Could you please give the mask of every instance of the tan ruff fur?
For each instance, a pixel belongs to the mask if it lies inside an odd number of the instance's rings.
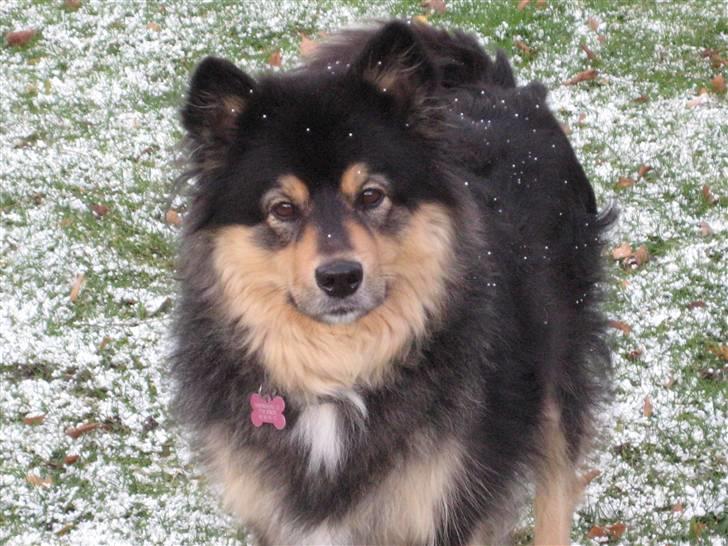
[[[544,464],[537,481],[535,503],[535,546],[566,545],[571,543],[570,536],[572,517],[580,492],[576,472],[568,457],[566,441],[561,428],[560,413],[557,404],[550,400],[546,404],[542,426],[542,436],[546,450]]]
[[[297,311],[287,300],[297,252],[312,265],[316,242],[313,228],[304,234],[303,240],[278,251],[266,250],[256,243],[254,228],[230,226],[219,229],[215,235],[213,264],[218,276],[221,304],[230,320],[237,321],[247,330],[246,343],[249,350],[260,355],[274,384],[286,391],[315,396],[332,393],[359,383],[379,384],[395,359],[406,353],[414,340],[425,335],[428,315],[437,316],[444,301],[447,277],[453,262],[452,248],[453,227],[446,208],[435,204],[423,204],[412,214],[406,227],[394,238],[376,234],[375,238],[379,269],[388,281],[388,295],[384,303],[353,323],[332,325],[319,322]]]
[[[275,544],[291,543],[309,543],[306,539],[312,536],[335,536],[364,540],[369,544],[433,544],[436,534],[436,530],[447,515],[446,505],[457,478],[463,470],[460,445],[455,440],[444,440],[436,446],[430,445],[397,465],[356,505],[338,523],[324,521],[319,528],[305,530],[296,527],[293,519],[284,512],[285,484],[277,482],[275,475],[263,481],[261,467],[262,455],[252,450],[234,450],[229,436],[221,429],[214,428],[206,434],[203,451],[212,482],[223,487],[223,506],[244,524],[261,533]]]

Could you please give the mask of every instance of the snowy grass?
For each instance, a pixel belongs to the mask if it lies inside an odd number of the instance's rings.
[[[190,69],[206,54],[225,55],[250,71],[263,70],[272,51],[282,49],[283,69],[296,66],[300,32],[312,35],[369,17],[423,15],[418,1],[284,1],[146,3],[81,0],[79,9],[59,1],[10,0],[0,4],[0,33],[34,27],[38,34],[25,46],[0,45],[0,435],[0,544],[234,544],[245,539],[208,493],[167,413],[169,390],[164,370],[177,229],[164,221],[180,130],[176,114]],[[445,14],[429,16],[432,23],[464,27],[478,34],[487,48],[502,47],[511,55],[520,80],[541,79],[551,88],[551,105],[571,131],[571,138],[603,204],[615,200],[622,213],[613,244],[646,245],[652,259],[632,271],[610,261],[610,317],[632,327],[626,335],[615,329],[616,399],[613,412],[605,418],[592,466],[600,470],[575,518],[574,542],[725,544],[728,527],[726,362],[716,354],[727,342],[728,254],[728,106],[725,95],[712,92],[710,79],[727,71],[702,55],[706,48],[717,50],[713,58],[728,58],[728,17],[722,0],[660,3],[599,0],[532,2],[519,12],[515,2],[452,0]],[[596,79],[569,86],[563,83],[588,67],[599,70]],[[588,537],[620,522],[627,526],[622,537]],[[92,423],[97,428],[73,439],[66,430]],[[77,275],[83,274],[82,289],[73,303],[70,294]],[[636,182],[621,190],[614,186],[621,176]],[[653,167],[643,178],[636,173],[642,164]],[[528,517],[519,538],[528,541]],[[715,202],[703,195],[703,185],[709,186]],[[709,224],[712,234],[702,234],[700,222]],[[596,56],[588,61],[582,43]]]

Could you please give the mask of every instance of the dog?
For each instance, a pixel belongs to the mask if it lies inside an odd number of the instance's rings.
[[[298,69],[253,78],[226,60],[208,56],[195,69],[181,114],[194,188],[181,237],[179,272],[181,284],[173,330],[175,345],[171,369],[175,384],[174,413],[187,429],[210,482],[219,490],[223,505],[263,544],[498,544],[508,541],[526,497],[535,492],[535,543],[569,544],[571,519],[581,488],[577,471],[593,437],[595,415],[609,398],[611,365],[600,304],[601,253],[614,210],[597,211],[594,193],[563,131],[546,105],[546,90],[539,82],[517,87],[508,59],[500,52],[492,59],[470,35],[397,20],[333,35]]]

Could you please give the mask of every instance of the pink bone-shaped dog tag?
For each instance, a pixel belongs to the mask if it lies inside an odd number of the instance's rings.
[[[250,404],[252,409],[251,416],[251,422],[255,427],[259,427],[266,423],[271,424],[278,430],[284,429],[286,425],[286,420],[283,414],[285,407],[285,402],[282,397],[276,396],[272,398],[262,396],[254,392],[250,397]]]

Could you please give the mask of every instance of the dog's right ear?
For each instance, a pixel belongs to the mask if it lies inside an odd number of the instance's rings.
[[[208,160],[210,156],[227,148],[235,133],[241,115],[249,106],[255,91],[255,81],[229,61],[214,57],[207,57],[198,66],[192,76],[185,105],[182,110],[182,122],[193,144],[193,160],[200,162]]]

